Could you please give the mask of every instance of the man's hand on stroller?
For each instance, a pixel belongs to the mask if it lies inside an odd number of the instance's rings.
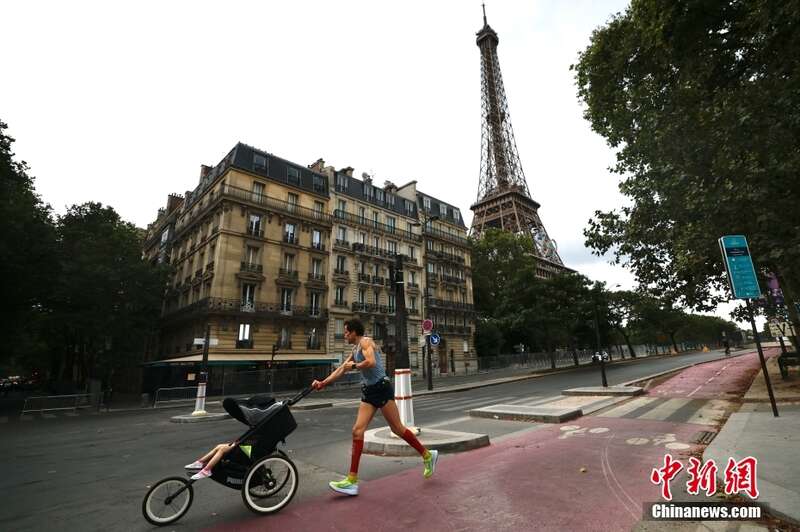
[[[322,390],[325,386],[325,385],[324,381],[314,380],[311,385],[314,389],[318,391]]]

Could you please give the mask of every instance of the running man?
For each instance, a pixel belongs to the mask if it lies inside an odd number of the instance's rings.
[[[395,402],[392,384],[386,375],[379,348],[371,338],[364,336],[364,327],[359,319],[351,319],[344,323],[344,337],[347,343],[354,345],[353,352],[341,365],[322,381],[314,380],[312,386],[319,391],[342,376],[347,370],[357,370],[361,372],[362,397],[356,421],[352,431],[352,453],[350,471],[345,479],[328,483],[330,488],[337,492],[353,496],[358,495],[358,469],[364,442],[364,433],[379,408],[393,433],[402,438],[422,456],[424,463],[423,477],[429,478],[433,475],[438,457],[438,451],[426,449],[411,431],[403,425]]]

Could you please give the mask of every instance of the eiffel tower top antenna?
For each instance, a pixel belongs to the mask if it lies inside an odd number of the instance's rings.
[[[486,26],[488,25],[486,15],[485,7],[485,3],[482,3],[483,13],[484,26]]]

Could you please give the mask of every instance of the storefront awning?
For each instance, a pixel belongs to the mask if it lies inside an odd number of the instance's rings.
[[[208,354],[208,365],[239,365],[268,362],[273,360],[272,354]],[[338,355],[317,353],[297,354],[278,353],[274,358],[275,362],[293,362],[304,365],[315,364],[323,364],[338,363],[340,359]],[[152,361],[141,364],[144,366],[156,366],[175,365],[194,364],[202,362],[202,354],[194,354],[181,357]]]

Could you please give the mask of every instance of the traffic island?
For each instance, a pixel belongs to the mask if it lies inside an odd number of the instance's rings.
[[[174,423],[195,423],[211,421],[217,421],[232,418],[228,413],[207,413],[200,415],[193,415],[191,414],[172,416],[170,421]]]
[[[490,445],[489,436],[485,434],[449,431],[436,429],[428,429],[421,427],[417,437],[424,446],[428,449],[451,453],[466,451]],[[384,456],[413,456],[417,454],[416,450],[410,446],[403,440],[393,435],[388,427],[382,427],[365,432],[363,452],[368,454]]]
[[[560,423],[574,419],[583,415],[582,409],[569,406],[557,406],[537,405],[533,406],[515,405],[501,405],[503,404],[474,409],[469,411],[469,416],[505,420],[550,423]]]

